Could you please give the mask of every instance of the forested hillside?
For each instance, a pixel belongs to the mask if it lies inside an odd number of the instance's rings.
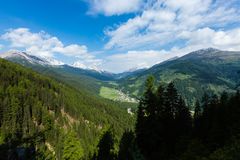
[[[240,76],[240,52],[223,51],[212,48],[207,49],[197,50],[179,58],[175,58],[155,65],[148,69],[144,69],[131,72],[126,72],[118,74],[90,70],[72,67],[68,65],[56,65],[42,64],[43,60],[35,56],[31,56],[24,52],[9,53],[9,57],[3,57],[9,60],[20,64],[30,68],[42,74],[44,74],[74,87],[74,88],[84,90],[92,94],[112,100],[123,102],[133,102],[141,96],[144,90],[144,83],[149,74],[155,77],[157,83],[161,83],[166,86],[168,83],[173,82],[187,104],[193,111],[196,100],[200,100],[204,93],[204,92],[213,93],[219,95],[224,91],[233,92],[240,84],[239,78]],[[128,103],[127,105],[121,104],[121,105],[126,107],[133,106],[134,109],[134,104]]]
[[[153,77],[149,77],[146,82],[144,94],[140,101],[135,131],[128,131],[124,133],[120,145],[118,158],[122,160],[126,159],[131,160],[137,159],[148,160],[155,160],[159,159],[164,160],[236,160],[240,159],[240,122],[239,118],[240,112],[240,92],[238,91],[233,94],[228,94],[224,91],[219,98],[217,95],[205,93],[201,101],[195,103],[195,112],[191,113],[184,101],[175,88],[173,83],[169,83],[167,87],[160,85],[155,90]]]
[[[161,84],[156,87],[154,77],[150,76],[146,81],[143,96],[140,100],[137,115],[137,121],[124,110],[116,103],[97,98],[80,89],[76,89],[47,77],[41,75],[30,70],[13,63],[0,59],[0,156],[6,159],[14,159],[18,158],[27,159],[68,159],[121,160],[151,160],[155,159],[174,160],[234,160],[239,159],[240,125],[239,117],[240,111],[240,95],[239,90],[232,94],[224,92],[219,97],[211,92],[204,94],[201,101],[197,101],[194,106],[195,111],[191,112],[172,82],[166,86]]]
[[[234,92],[240,83],[239,79],[240,77],[240,52],[235,52],[223,51],[211,48],[207,49],[204,49],[192,52],[182,57],[167,61],[156,65],[146,70],[119,80],[120,88],[123,88],[125,92],[128,92],[136,96],[141,96],[144,91],[144,83],[148,76],[149,75],[153,75],[157,83],[161,83],[166,86],[168,83],[173,82],[178,90],[181,94],[184,99],[187,100],[187,103],[192,109],[197,99],[199,101],[205,92],[212,93],[219,95],[224,91],[230,92]]]
[[[128,94],[123,93],[119,88],[117,83],[115,83],[114,79],[119,79],[120,77],[124,77],[130,74],[135,74],[135,72],[130,72],[119,74],[107,73],[109,72],[91,70],[78,68],[67,65],[53,65],[46,60],[35,56],[32,56],[24,52],[12,51],[14,52],[8,52],[0,56],[5,59],[22,65],[47,76],[54,78],[54,79],[67,84],[77,89],[82,91],[87,92],[93,96],[102,97],[108,99],[113,100],[121,106],[125,108],[131,108],[136,109],[136,103],[131,103],[137,101],[130,98]],[[138,72],[140,71],[136,71],[136,73]],[[102,100],[105,101],[107,100]]]
[[[108,128],[112,128],[114,135],[114,142],[118,142],[121,135],[125,129],[133,128],[134,121],[134,117],[129,115],[126,110],[121,109],[119,104],[109,101],[104,101],[80,89],[76,89],[64,84],[36,73],[19,65],[0,59],[0,147],[0,157],[4,157],[7,159],[15,159],[16,157],[26,159],[88,159],[93,156],[97,149],[98,142],[100,137]],[[114,146],[113,152],[117,152],[117,147]]]
[[[0,160],[240,160],[240,0],[0,0]]]

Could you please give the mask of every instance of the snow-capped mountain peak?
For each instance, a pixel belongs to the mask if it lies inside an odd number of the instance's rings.
[[[52,58],[46,57],[38,57],[31,55],[30,55],[25,52],[17,51],[13,50],[2,54],[0,54],[0,58],[9,59],[14,59],[25,60],[29,62],[29,63],[43,65],[53,65],[51,66],[63,65],[64,63],[59,61]]]
[[[70,66],[77,68],[84,69],[88,69],[88,67],[80,62],[78,61],[76,62],[75,62]]]
[[[17,57],[26,59],[31,60],[31,58],[29,58],[29,57],[25,52],[15,51],[9,51],[7,52],[6,52],[2,54],[0,54],[0,57],[3,58],[7,59],[8,58],[17,58]]]
[[[107,72],[105,71],[100,69],[96,66],[92,66],[90,67],[84,64],[79,61],[74,62],[72,65],[69,66],[76,68],[78,68],[86,70],[92,70],[100,73]]]
[[[42,57],[42,59],[46,61],[47,63],[48,61],[48,65],[59,66],[60,65],[62,65],[66,64],[62,62],[53,58],[49,57]]]
[[[198,54],[201,55],[202,54],[206,54],[207,52],[207,54],[216,52],[220,51],[220,50],[213,48],[204,48],[206,49],[201,49],[190,53],[194,54]]]

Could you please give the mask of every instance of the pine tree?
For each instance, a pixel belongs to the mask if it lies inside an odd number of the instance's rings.
[[[156,145],[155,144],[155,134],[157,133],[154,133],[155,129],[156,109],[157,105],[156,104],[156,97],[154,91],[154,78],[153,76],[149,76],[146,81],[145,86],[145,91],[143,96],[140,101],[139,106],[137,118],[136,129],[136,141],[139,148],[142,152],[145,157],[149,157],[150,154],[151,156],[151,148]]]
[[[176,127],[178,135],[178,136],[182,137],[180,136],[188,136],[190,133],[192,126],[192,120],[190,112],[188,108],[185,104],[184,100],[180,97],[179,100],[179,102],[177,106],[176,107],[176,115],[175,119],[176,123]]]
[[[156,99],[154,91],[154,78],[153,76],[149,76],[146,81],[145,87],[145,91],[142,101],[145,106],[145,113],[147,117],[150,116],[154,117],[154,116],[156,113]]]
[[[63,159],[66,160],[79,160],[83,159],[84,155],[84,153],[83,149],[79,140],[76,136],[76,134],[72,131],[68,133],[65,137],[64,144],[63,155]]]
[[[125,131],[121,139],[119,147],[118,160],[133,160],[133,156],[134,144],[135,142],[134,141],[135,137],[133,132],[131,131]]]
[[[114,159],[114,155],[113,151],[114,147],[114,141],[113,134],[111,130],[107,130],[103,135],[101,138],[97,147],[98,149],[96,160],[112,160]]]
[[[193,132],[195,136],[199,135],[201,130],[201,121],[202,111],[199,101],[197,100],[195,104],[194,116],[193,123],[194,130]]]
[[[165,100],[164,94],[165,90],[165,88],[161,85],[159,85],[157,89],[156,96],[156,105],[157,105],[156,109],[157,119],[161,118],[162,115],[164,110]]]
[[[201,117],[202,113],[201,107],[199,101],[197,100],[195,104],[194,117],[194,124],[197,125],[197,124],[196,120],[197,122],[200,117]]]
[[[140,151],[144,150],[145,142],[144,144],[145,140],[145,133],[146,123],[145,110],[142,100],[139,103],[139,105],[137,113],[136,128],[135,126],[136,140],[137,144],[140,150]]]
[[[165,93],[164,98],[165,96],[165,101],[163,113],[163,120],[164,130],[163,137],[164,141],[163,146],[164,151],[162,152],[163,156],[163,159],[165,159],[169,158],[169,155],[173,155],[174,153],[174,148],[176,141],[176,136],[177,138],[176,131],[176,127],[175,129],[176,124],[174,120],[176,116],[176,106],[178,105],[179,101],[179,97],[176,89],[175,88],[173,83],[171,82],[167,87]]]
[[[176,155],[180,154],[185,150],[187,149],[188,144],[190,140],[190,137],[192,129],[192,118],[190,112],[188,108],[185,104],[184,100],[180,97],[179,98],[179,102],[177,106],[176,107],[176,115],[174,120],[175,122],[175,128],[176,142],[175,151]]]

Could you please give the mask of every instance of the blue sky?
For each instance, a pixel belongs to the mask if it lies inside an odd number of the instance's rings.
[[[83,43],[94,49],[101,49],[102,45],[104,45],[104,34],[103,32],[105,28],[114,24],[120,23],[121,21],[125,21],[132,16],[131,15],[111,16],[106,17],[102,15],[87,15],[89,5],[83,1],[79,0],[14,0],[1,0],[0,11],[0,27],[2,34],[6,29],[13,28],[18,28],[23,27],[30,28],[32,32],[38,32],[42,30],[50,34],[58,37],[62,40],[67,43]]]
[[[240,50],[240,4],[239,0],[233,0],[229,1],[221,0],[145,0],[40,0],[0,0],[0,43],[1,53],[12,49],[17,50],[26,51],[30,54],[42,57],[49,57],[68,64],[86,68],[107,70],[113,72],[121,72],[129,69],[136,68],[148,67],[172,57],[181,56],[185,54],[198,49],[212,47],[225,50]]]

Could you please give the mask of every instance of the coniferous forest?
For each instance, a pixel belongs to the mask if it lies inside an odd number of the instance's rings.
[[[102,136],[110,127],[114,134],[114,141],[118,142],[124,130],[134,127],[134,117],[128,115],[127,112],[115,103],[110,101],[105,101],[82,91],[82,92],[65,84],[41,75],[19,65],[0,59],[0,159],[92,159],[98,147],[103,145],[98,144]],[[112,146],[112,151],[115,155],[117,151],[117,146]]]
[[[197,101],[195,105],[195,111],[190,111],[183,98],[178,93],[173,82],[166,85],[155,86],[154,78],[151,76],[146,80],[144,93],[139,102],[138,110],[136,113],[136,122],[134,117],[128,116],[119,108],[109,102],[104,103],[93,97],[87,97],[80,92],[62,83],[38,74],[13,63],[1,59],[0,68],[0,132],[0,155],[1,159],[82,159],[105,160],[199,160],[236,160],[240,158],[240,91],[232,94],[224,92],[219,96],[212,94],[205,93],[201,101]]]
[[[144,94],[140,101],[137,117],[136,127],[134,132],[130,131],[126,131],[123,135],[120,145],[119,152],[119,159],[169,160],[236,160],[240,158],[240,122],[239,118],[240,112],[240,92],[238,91],[234,94],[228,94],[225,92],[219,97],[216,95],[211,95],[205,94],[200,102],[198,100],[196,103],[194,112],[190,112],[184,101],[179,94],[172,83],[165,87],[161,85],[156,89],[155,89],[153,77],[149,77],[146,82]]]
[[[0,160],[240,160],[240,0],[0,0]]]

